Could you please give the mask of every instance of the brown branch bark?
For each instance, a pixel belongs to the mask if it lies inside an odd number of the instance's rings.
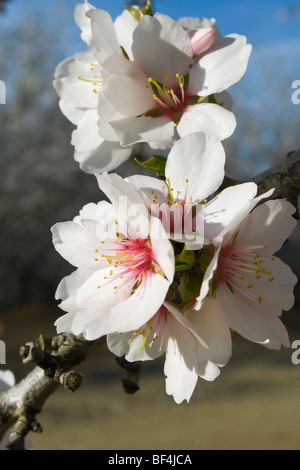
[[[282,162],[249,180],[255,182],[258,186],[258,194],[262,194],[271,189],[276,188],[270,199],[286,198],[295,206],[298,212],[298,197],[300,194],[300,148],[296,151],[290,152]],[[226,177],[221,188],[222,189],[229,186],[238,184],[242,182]]]
[[[41,432],[41,427],[35,416],[40,413],[46,400],[62,385],[70,391],[74,391],[81,385],[82,375],[73,369],[84,361],[105,342],[105,338],[90,342],[85,340],[81,337],[76,337],[70,334],[57,336],[49,341],[40,336],[35,343],[27,344],[21,347],[20,354],[24,364],[31,362],[38,364],[23,380],[8,390],[0,392],[0,442],[8,429],[11,429],[8,448],[15,450],[23,450],[25,446],[25,437],[30,431]]]
[[[0,392],[0,441],[9,428],[10,430],[9,449],[24,449],[24,439],[29,431],[41,432],[41,427],[35,416],[40,413],[46,400],[62,385],[73,392],[80,386],[82,379],[81,373],[72,370],[84,361],[105,342],[105,338],[92,342],[86,341],[82,338],[71,335],[59,335],[51,340],[45,340],[41,337],[33,344],[27,344],[21,347],[21,356],[24,363],[33,362],[37,365],[22,381],[7,391]],[[272,199],[281,198],[286,198],[297,207],[297,199],[300,193],[300,150],[289,153],[282,163],[264,172],[252,179],[258,186],[258,192],[261,194],[275,187]],[[129,364],[121,358],[118,363],[128,371],[128,377],[122,382],[127,393],[133,393],[138,389],[139,363]],[[221,188],[241,183],[226,177]]]

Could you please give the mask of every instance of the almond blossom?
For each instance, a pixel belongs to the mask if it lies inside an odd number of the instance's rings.
[[[133,31],[137,24],[136,20],[125,10],[114,22],[106,11],[97,9],[86,1],[82,4],[78,4],[75,8],[75,20],[82,32],[81,37],[89,47],[87,51],[77,53],[73,56],[62,61],[55,70],[54,86],[60,98],[59,105],[65,115],[76,127],[72,134],[71,142],[75,149],[74,154],[75,160],[79,162],[81,169],[89,173],[97,171],[110,171],[116,168],[129,158],[132,152],[132,146],[125,148],[117,142],[109,142],[100,136],[98,130],[98,99],[102,92],[103,80],[101,75],[102,61],[112,53],[122,54],[122,47],[130,51]],[[101,27],[101,34],[97,35],[96,39],[92,37],[91,21],[86,15],[87,11],[96,11],[97,22]]]
[[[218,195],[214,196],[224,178],[225,153],[221,142],[209,135],[199,132],[181,138],[174,145],[168,155],[165,168],[165,181],[145,175],[134,175],[126,179],[142,190],[147,197],[146,203],[152,215],[159,217],[162,222],[165,231],[171,239],[186,244],[190,250],[199,250],[204,244],[208,244],[225,230],[228,225],[233,221],[243,208],[251,203],[257,192],[257,186],[254,182],[244,183],[224,189]]]
[[[214,310],[229,327],[251,341],[262,344],[271,349],[279,349],[281,345],[289,347],[289,338],[285,327],[279,318],[283,310],[288,311],[294,304],[293,288],[298,280],[289,267],[274,255],[280,248],[296,225],[296,221],[292,216],[296,209],[286,200],[270,200],[260,205],[250,212],[253,208],[262,198],[271,195],[267,194],[254,199],[223,232],[222,236],[217,237],[215,252],[205,272],[199,296],[194,306],[201,313],[205,307],[205,297],[210,296],[213,303]]]
[[[210,307],[212,301],[208,298],[206,312],[202,315],[197,312],[196,319],[193,311],[187,310],[184,315],[175,305],[165,302],[151,319],[138,329],[121,335],[117,333],[108,335],[107,340],[108,348],[118,356],[124,356],[129,362],[138,361],[152,360],[165,353],[165,359],[164,372],[166,376],[166,392],[174,397],[175,403],[180,403],[184,400],[189,401],[197,383],[198,377],[212,382],[219,374],[220,368],[227,363],[231,355],[231,336],[228,328]]]
[[[140,20],[133,33],[132,51],[133,61],[118,54],[112,54],[102,63],[103,91],[99,99],[99,132],[102,137],[110,141],[120,141],[123,146],[131,145],[137,142],[163,142],[170,141],[194,132],[203,131],[223,140],[233,134],[236,124],[235,117],[232,112],[213,102],[202,102],[212,95],[220,93],[240,80],[246,69],[251,49],[244,36],[233,34],[222,38],[217,35],[213,26],[202,31],[189,31],[168,16],[157,13],[153,17],[146,15]],[[95,11],[91,11],[86,14],[92,19],[92,31],[99,29]]]
[[[56,323],[58,332],[68,331],[77,335],[82,333],[86,339],[91,340],[112,332],[119,331],[123,332],[138,328],[149,320],[163,304],[174,275],[174,255],[172,246],[168,238],[158,239],[152,236],[152,229],[156,231],[160,221],[150,216],[139,190],[116,174],[108,175],[98,175],[99,186],[110,199],[111,203],[104,201],[97,204],[88,204],[74,220],[70,222],[56,224],[52,229],[54,246],[59,253],[73,265],[77,267],[76,271],[62,280],[57,290],[56,297],[62,299],[60,307],[68,313],[58,319]],[[120,194],[125,195],[128,208],[127,213],[119,211]],[[136,219],[136,207],[140,207],[139,223],[142,219],[143,228],[140,232],[138,225],[134,223]],[[112,226],[114,226],[115,239],[112,236]]]

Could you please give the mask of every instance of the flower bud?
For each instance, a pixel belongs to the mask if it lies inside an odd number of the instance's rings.
[[[195,55],[198,55],[208,50],[213,43],[215,38],[215,33],[214,28],[210,27],[211,28],[201,28],[187,31],[190,37],[192,49]]]

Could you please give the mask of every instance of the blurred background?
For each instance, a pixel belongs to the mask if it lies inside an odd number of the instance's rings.
[[[61,60],[85,48],[73,18],[75,0],[1,0],[0,5],[0,78],[6,85],[6,104],[0,104],[0,335],[7,345],[7,364],[0,367],[14,370],[18,380],[30,370],[19,363],[18,351],[21,344],[35,339],[38,334],[51,335],[55,333],[53,322],[61,313],[54,298],[55,289],[62,277],[72,272],[73,268],[58,255],[52,245],[50,227],[57,222],[72,219],[83,205],[102,198],[94,177],[83,173],[73,158],[73,147],[69,144],[73,127],[58,109],[58,98],[52,84],[55,67]],[[299,449],[300,387],[300,368],[291,363],[291,349],[274,352],[249,343],[234,335],[234,351],[232,360],[213,384],[199,383],[190,403],[178,406],[164,392],[163,361],[144,364],[140,391],[134,396],[126,396],[122,391],[120,380],[124,375],[113,358],[105,349],[82,367],[85,377],[84,385],[71,399],[68,391],[60,390],[50,399],[40,419],[45,430],[41,436],[29,436],[36,449]],[[224,143],[227,155],[227,174],[236,179],[245,180],[282,161],[289,152],[300,148],[300,105],[292,102],[293,82],[300,79],[300,3],[292,0],[223,0],[197,1],[155,0],[153,9],[177,19],[184,16],[215,17],[223,35],[234,33],[246,35],[253,48],[247,72],[241,81],[230,89],[238,124],[234,135]],[[299,233],[297,228],[279,255],[300,276]],[[300,338],[299,301],[293,309],[282,317],[292,341]],[[114,18],[122,12],[124,2],[120,0],[94,0],[93,5],[107,10]],[[128,170],[128,165],[124,165],[117,171],[124,175]],[[130,165],[130,172],[140,171]]]

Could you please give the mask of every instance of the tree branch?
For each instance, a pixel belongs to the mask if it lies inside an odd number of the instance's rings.
[[[272,199],[285,198],[295,206],[297,210],[297,218],[299,217],[298,212],[298,197],[300,194],[300,148],[299,150],[288,153],[284,161],[277,165],[272,167],[256,176],[249,181],[255,182],[258,186],[258,195],[262,194],[271,189],[276,188],[271,198]],[[241,182],[231,178],[225,177],[224,181],[220,189],[233,185],[240,184]]]
[[[85,360],[106,341],[104,337],[90,343],[81,337],[76,337],[70,334],[65,335],[61,334],[47,341],[41,335],[35,343],[29,343],[21,347],[20,354],[24,364],[32,361],[38,365],[20,382],[8,390],[0,392],[0,442],[7,431],[11,427],[8,449],[20,450],[25,448],[25,437],[29,431],[41,432],[42,428],[36,420],[36,415],[40,413],[46,401],[57,389],[61,385],[73,392],[81,385],[82,375],[78,372],[72,370]]]

